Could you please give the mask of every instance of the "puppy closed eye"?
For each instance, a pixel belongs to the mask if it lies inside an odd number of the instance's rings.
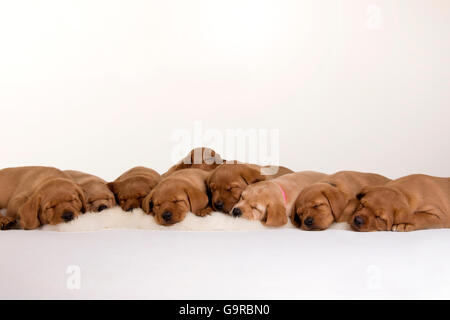
[[[315,206],[314,204],[312,208],[316,209],[323,205],[324,204],[315,204]]]

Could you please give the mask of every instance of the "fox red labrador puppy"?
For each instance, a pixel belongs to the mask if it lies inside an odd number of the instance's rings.
[[[237,217],[241,217],[251,220],[260,220],[264,225],[268,226],[277,227],[286,224],[294,202],[302,189],[326,176],[325,174],[312,171],[303,171],[284,175],[272,180],[258,182],[249,186],[242,192],[240,200],[235,206],[232,211],[233,216]]]
[[[82,188],[85,193],[87,204],[87,212],[100,212],[106,209],[114,207],[116,204],[115,197],[111,190],[108,187],[106,181],[96,176],[82,172],[70,170],[67,170],[66,173],[70,175],[73,180]]]
[[[218,167],[213,171],[208,179],[207,183],[212,199],[212,205],[214,210],[226,213],[230,213],[233,208],[239,200],[244,189],[248,186],[257,182],[273,179],[294,172],[286,167],[279,167],[278,172],[270,175],[264,175],[263,170],[269,168],[253,164],[225,163]]]
[[[364,187],[358,197],[361,203],[353,215],[351,220],[351,224],[354,229],[358,231],[409,231],[434,228],[450,228],[450,178],[442,178],[419,174],[414,174],[394,180],[381,186]]]
[[[115,196],[117,204],[125,211],[129,212],[137,208],[141,208],[142,201],[161,180],[159,173],[152,169],[140,166],[131,169],[127,171],[119,177],[113,182],[108,183],[108,186]]]
[[[21,228],[26,229],[35,229],[42,225],[47,224],[55,225],[56,224],[70,221],[86,211],[86,201],[84,191],[71,178],[71,177],[62,171],[55,168],[47,167],[17,167],[0,170],[0,209],[7,209],[6,217],[0,215],[0,223],[1,229],[7,229],[13,227],[17,220]]]
[[[173,172],[184,169],[191,168],[201,169],[207,171],[211,171],[213,170],[224,162],[220,155],[213,150],[205,147],[197,148],[190,151],[187,156],[178,163],[171,167],[167,172],[162,175],[162,177],[166,177],[172,174]]]
[[[208,176],[209,172],[199,169],[183,169],[175,172],[161,181],[144,200],[142,205],[143,209],[146,213],[151,214],[155,217],[157,223],[166,226],[175,224],[183,220],[189,211],[199,216],[204,216],[212,212],[209,202],[206,186],[206,180]]]
[[[294,209],[291,216],[291,220],[293,224],[305,230],[323,230],[328,228],[333,222],[347,222],[352,214],[356,209],[359,203],[356,196],[364,186],[382,185],[391,180],[378,174],[349,171],[342,171],[326,177],[320,181],[309,186],[303,189],[295,202]]]

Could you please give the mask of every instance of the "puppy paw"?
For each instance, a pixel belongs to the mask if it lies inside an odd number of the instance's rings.
[[[212,213],[213,211],[214,210],[210,207],[206,207],[208,208],[205,208],[201,210],[200,211],[195,213],[197,216],[203,217],[207,215]]]
[[[10,229],[14,227],[16,223],[16,220],[10,217],[8,217],[0,216],[0,229],[2,230],[6,230]]]
[[[413,225],[411,224],[397,224],[393,225],[391,230],[395,232],[406,232],[415,230]]]

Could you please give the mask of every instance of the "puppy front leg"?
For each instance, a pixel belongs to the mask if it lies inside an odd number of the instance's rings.
[[[196,212],[193,213],[198,216],[203,217],[209,214],[214,211],[210,206],[207,207],[202,209]]]
[[[415,212],[411,223],[394,224],[391,231],[404,232],[426,229],[439,228],[450,227],[446,225],[442,219],[442,215],[441,211],[437,208],[432,207],[430,208],[425,208],[421,210]]]
[[[0,215],[0,230],[6,230],[11,229],[16,225],[16,221],[15,219],[11,217],[7,217]]]

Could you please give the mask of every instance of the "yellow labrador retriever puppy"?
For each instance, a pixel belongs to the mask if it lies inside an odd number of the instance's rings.
[[[0,216],[0,223],[2,230],[13,226],[17,219],[21,228],[26,229],[35,229],[44,224],[56,224],[70,221],[86,211],[86,202],[83,190],[64,172],[55,168],[45,167],[19,167],[0,170],[0,209],[7,209],[6,217]]]
[[[212,205],[214,210],[226,213],[230,213],[232,209],[239,200],[244,189],[250,185],[262,181],[269,180],[294,172],[286,167],[279,167],[277,174],[268,175],[264,175],[262,171],[265,168],[269,168],[253,164],[227,163],[220,166],[213,171],[208,179],[207,184],[212,197]]]
[[[189,211],[199,216],[204,216],[213,211],[209,205],[209,200],[206,187],[206,180],[209,174],[208,172],[200,169],[184,169],[175,172],[161,181],[144,200],[142,206],[145,212],[154,216],[158,224],[165,225],[172,225],[183,220]]]
[[[248,186],[242,193],[239,201],[234,207],[231,214],[236,217],[242,217],[252,220],[260,220],[264,225],[276,227],[286,224],[288,220],[288,216],[291,211],[295,200],[302,189],[326,176],[325,174],[312,171],[305,171],[287,174],[272,180],[259,182]]]
[[[293,224],[305,230],[323,230],[328,228],[333,222],[347,222],[352,214],[356,209],[359,203],[356,196],[364,186],[382,185],[391,180],[378,174],[349,171],[342,171],[326,177],[320,181],[309,186],[303,189],[295,202],[294,209],[291,215],[291,220]]]
[[[73,180],[82,188],[85,193],[87,204],[87,212],[100,212],[106,209],[114,207],[116,204],[114,195],[107,185],[107,182],[100,178],[96,176],[82,172],[70,170],[67,170],[66,173],[70,175]]]
[[[224,162],[220,155],[213,150],[205,147],[197,148],[190,151],[187,156],[178,163],[173,166],[165,173],[161,176],[164,178],[172,174],[173,172],[184,169],[191,168],[201,169],[207,171],[211,171],[213,170]]]
[[[410,231],[422,229],[439,228],[450,228],[450,178],[442,178],[419,174],[414,174],[394,180],[382,186],[375,186],[363,188],[361,192],[358,196],[361,203],[351,219],[351,224],[354,229],[358,231]]]
[[[140,166],[139,167],[135,167],[127,171],[116,179],[115,181],[108,183],[108,187],[114,194],[118,205],[125,211],[129,212],[136,208],[140,208],[142,201],[161,180],[159,173],[152,169]]]

